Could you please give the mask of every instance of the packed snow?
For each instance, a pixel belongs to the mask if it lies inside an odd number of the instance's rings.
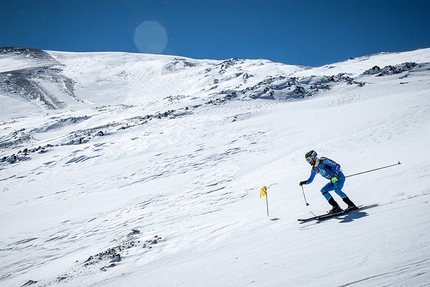
[[[294,66],[263,60],[229,59],[224,61],[202,60],[171,56],[124,53],[73,53],[21,48],[0,48],[0,257],[0,286],[423,286],[430,286],[430,67],[430,49],[371,55],[319,67]],[[347,178],[344,191],[356,205],[378,205],[327,220],[300,223],[297,219],[324,213],[331,208],[319,191],[328,181],[319,176],[302,190],[298,183],[309,178],[310,168],[303,155],[311,149],[338,162],[347,176],[386,166],[393,166]],[[260,198],[260,188],[267,186],[268,216],[265,197]],[[345,209],[345,203],[332,191],[333,198]]]

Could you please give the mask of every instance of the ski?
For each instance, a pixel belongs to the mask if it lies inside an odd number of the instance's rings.
[[[346,211],[344,210],[340,212],[334,213],[328,213],[308,218],[302,219],[297,219],[302,223],[312,221],[320,221],[343,215],[344,215],[351,212],[358,211],[366,209],[373,207],[378,206],[378,204],[373,204],[369,205],[359,205],[357,209]]]

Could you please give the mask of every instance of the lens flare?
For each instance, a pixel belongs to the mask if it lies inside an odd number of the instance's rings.
[[[154,21],[146,21],[141,24],[135,29],[134,38],[134,42],[139,51],[145,53],[156,53],[154,54],[162,53],[167,44],[167,35],[166,31],[163,26],[161,26],[158,22]]]

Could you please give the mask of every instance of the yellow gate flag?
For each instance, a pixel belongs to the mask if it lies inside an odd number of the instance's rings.
[[[261,198],[267,195],[267,187],[265,186],[263,186],[260,191],[260,198]]]

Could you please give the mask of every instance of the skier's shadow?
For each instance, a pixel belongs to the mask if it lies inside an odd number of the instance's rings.
[[[369,214],[367,212],[361,211],[354,211],[356,212],[351,212],[346,214],[342,219],[340,222],[340,223],[344,223],[351,222],[357,219],[364,218],[362,217],[367,217]]]

